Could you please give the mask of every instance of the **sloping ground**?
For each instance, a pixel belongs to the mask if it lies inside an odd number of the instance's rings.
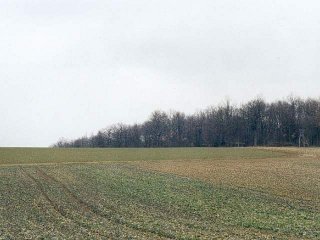
[[[205,160],[199,161],[195,160],[185,161],[159,161],[151,163],[149,162],[140,162],[139,166],[146,169],[156,171],[165,172],[201,180],[215,184],[237,188],[243,188],[257,192],[268,194],[299,203],[302,206],[320,209],[320,160],[316,158],[300,157],[292,158],[254,159],[226,160]]]

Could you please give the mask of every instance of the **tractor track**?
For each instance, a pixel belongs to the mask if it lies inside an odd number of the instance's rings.
[[[64,210],[56,203],[51,199],[45,191],[44,189],[37,179],[35,178],[29,173],[24,169],[22,168],[20,168],[23,173],[34,182],[41,193],[44,197],[50,204],[54,209],[57,212],[62,216],[67,219],[71,220],[73,220],[69,218]]]
[[[20,167],[20,170],[29,178],[36,184],[36,186],[41,193],[47,201],[52,206],[54,210],[64,218],[69,220],[79,226],[84,228],[93,234],[97,236],[98,235],[101,239],[102,235],[98,232],[91,229],[93,228],[87,228],[89,227],[85,224],[81,222],[74,220],[60,205],[50,198],[43,187],[38,179],[37,179],[24,169],[25,168]]]
[[[37,167],[36,168],[37,173],[38,171],[38,175],[42,177],[48,181],[50,181],[54,182],[60,186],[71,198],[77,202],[85,212],[92,212],[92,210],[89,205],[77,196],[62,182],[44,172],[41,168]]]
[[[80,198],[68,188],[65,184],[54,177],[49,175],[39,167],[35,167],[35,168],[39,175],[43,177],[44,179],[52,181],[59,185],[69,196],[81,206],[81,208],[87,212],[90,212],[99,217],[101,217],[117,224],[120,224],[133,230],[146,233],[157,235],[157,236],[162,238],[164,237],[168,239],[173,239],[175,238],[171,235],[164,232],[161,233],[154,231],[135,226],[125,221],[118,218],[112,217],[111,215],[104,212],[93,206]],[[116,211],[116,208],[111,210]]]

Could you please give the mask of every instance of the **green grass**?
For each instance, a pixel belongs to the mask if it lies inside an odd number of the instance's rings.
[[[250,158],[265,158],[280,157],[285,155],[285,153],[264,150],[251,148],[161,148],[163,149],[155,148],[131,148],[119,149],[113,148],[101,149],[95,148],[67,149],[45,148],[0,148],[0,164],[28,164],[51,163],[82,162],[94,162],[117,161],[158,160],[172,160],[209,159],[227,159]]]

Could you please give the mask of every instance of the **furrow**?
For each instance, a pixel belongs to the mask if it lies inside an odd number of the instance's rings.
[[[86,225],[78,221],[76,221],[65,212],[62,207],[50,198],[41,184],[38,179],[37,179],[24,169],[25,168],[20,167],[21,171],[35,183],[38,189],[44,197],[49,203],[57,213],[58,213],[64,218],[69,220],[77,225],[86,229],[93,234],[101,236],[100,232],[94,231]]]
[[[100,217],[107,219],[107,220],[115,222],[116,224],[120,224],[132,229],[138,231],[146,233],[150,233],[156,235],[160,237],[164,237],[168,239],[175,239],[173,235],[168,233],[163,232],[159,233],[158,231],[154,231],[136,226],[129,223],[121,219],[117,218],[115,218],[104,212],[103,212],[85,201],[80,198],[75,194],[62,182],[52,176],[49,175],[40,168],[36,167],[37,171],[44,177],[51,180],[60,185],[62,189],[72,197],[78,204],[82,206],[82,208],[87,210],[91,212],[97,216]]]

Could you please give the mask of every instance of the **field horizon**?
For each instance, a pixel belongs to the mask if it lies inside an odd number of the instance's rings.
[[[290,154],[290,149],[296,149],[294,148],[254,147],[176,147],[154,148],[62,148],[40,147],[0,147],[0,165],[9,164],[47,164],[70,163],[114,161],[127,161],[150,160],[198,159],[221,158],[239,158],[244,157],[249,158],[282,156]]]

